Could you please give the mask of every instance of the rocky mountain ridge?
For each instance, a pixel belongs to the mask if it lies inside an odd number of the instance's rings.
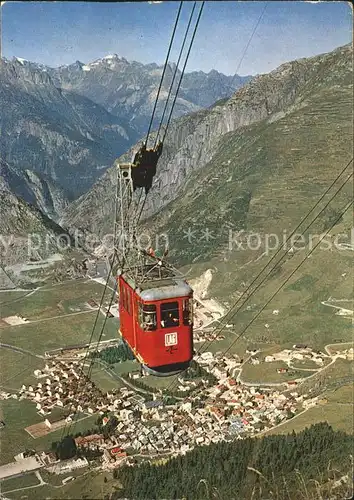
[[[0,145],[3,160],[14,169],[25,172],[25,177],[20,177],[26,185],[17,187],[16,194],[25,196],[25,200],[34,204],[57,221],[66,203],[85,193],[107,168],[140,137],[142,130],[146,131],[161,74],[162,68],[155,64],[144,65],[136,62],[131,62],[113,55],[85,65],[78,61],[72,65],[58,68],[52,68],[18,58],[0,60]],[[192,98],[198,100],[198,88],[203,85],[208,88],[209,97],[201,103],[205,107],[232,90],[227,85],[239,85],[242,80],[234,79],[213,71],[208,76],[201,72],[186,75],[185,96],[178,99],[176,110],[177,115],[201,108],[198,104],[188,100],[188,92],[193,94]],[[163,104],[167,94],[165,88],[174,68],[172,64],[168,69],[168,73],[157,112],[161,114]],[[62,202],[53,205],[48,198],[48,189],[61,192]],[[29,196],[28,188],[29,176],[36,187]]]
[[[50,74],[57,86],[67,90],[71,90],[100,104],[113,114],[126,120],[137,132],[141,137],[145,134],[148,127],[158,88],[163,71],[163,67],[156,64],[144,64],[134,61],[130,62],[116,54],[111,54],[87,64],[77,61],[73,64],[56,68],[40,68]],[[183,78],[174,109],[174,118],[210,106],[217,100],[229,96],[232,92],[250,80],[252,76],[225,75],[213,69],[207,74],[201,71],[185,73]],[[172,80],[176,65],[172,63],[167,66],[156,111],[156,119],[153,123],[153,127],[158,126]],[[178,69],[172,93],[173,97],[181,75]]]
[[[0,60],[0,146],[3,160],[20,170],[29,170],[41,177],[45,177],[64,190],[67,198],[72,199],[85,192],[107,167],[111,164],[115,157],[123,152],[131,142],[137,139],[135,132],[126,124],[108,112],[101,106],[83,97],[56,87],[52,79],[48,73],[24,65],[17,61],[12,62]]]

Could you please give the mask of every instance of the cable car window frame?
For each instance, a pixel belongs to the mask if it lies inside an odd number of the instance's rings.
[[[121,305],[124,310],[125,308],[125,288],[123,284],[121,282],[120,291],[120,305]]]
[[[138,306],[138,321],[140,328],[144,331],[149,332],[157,330],[157,309],[155,304],[145,304],[139,301]],[[149,323],[146,322],[146,319],[149,315],[153,321]],[[147,325],[150,328],[146,328]]]
[[[187,299],[183,299],[182,306],[182,311],[183,325],[185,326],[189,326],[193,325],[193,299],[191,298],[185,298]]]
[[[179,327],[180,325],[180,307],[179,301],[175,300],[177,301],[173,301],[162,303],[160,306],[160,320],[161,328],[170,328]],[[171,322],[167,321],[166,316],[169,312],[170,314],[172,310],[173,311],[178,314],[174,316],[177,321],[171,320]]]
[[[130,289],[126,288],[126,309],[129,315],[132,315],[132,306],[131,299],[132,301],[131,293]]]
[[[141,304],[137,299],[135,295],[134,299],[135,315],[135,320],[138,325],[140,325],[140,304]]]

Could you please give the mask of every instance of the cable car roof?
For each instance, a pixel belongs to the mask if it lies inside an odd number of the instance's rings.
[[[141,297],[144,301],[148,301],[163,300],[181,297],[191,296],[193,292],[191,288],[185,281],[181,280],[176,280],[175,282],[172,280],[161,280],[160,284],[157,282],[148,283],[144,283],[142,287],[136,291],[137,295]]]
[[[160,283],[156,281],[149,283],[145,283],[140,287],[140,291],[136,290],[138,296],[140,296],[144,301],[148,301],[163,300],[181,297],[191,296],[193,292],[191,287],[188,284],[188,283],[182,280],[174,280],[161,280]]]
[[[192,296],[193,292],[192,288],[188,284],[185,280],[178,278],[168,278],[166,279],[146,281],[136,286],[132,280],[123,274],[122,276],[129,286],[131,286],[139,297],[145,301],[163,300],[181,297]]]

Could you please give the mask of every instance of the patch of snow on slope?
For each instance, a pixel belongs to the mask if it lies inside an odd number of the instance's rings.
[[[22,58],[16,57],[16,60],[22,64],[23,65],[26,61],[27,63],[27,60]]]

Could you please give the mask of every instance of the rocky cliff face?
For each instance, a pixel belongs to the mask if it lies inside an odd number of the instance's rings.
[[[26,202],[14,193],[11,187],[21,181],[22,194],[34,198],[36,197],[35,190],[35,186],[38,179],[31,177],[26,182],[25,175],[12,169],[2,161],[1,164],[0,187],[0,248],[1,266],[10,265],[28,261],[32,258],[37,259],[44,259],[53,254],[59,251],[61,235],[65,234],[65,231],[37,208],[31,204]]]
[[[308,95],[312,95],[317,91],[339,85],[338,80],[348,86],[352,69],[352,49],[348,45],[327,54],[291,62],[284,64],[271,73],[258,76],[236,92],[230,99],[220,102],[208,110],[200,111],[174,121],[169,128],[166,138],[163,153],[159,161],[155,180],[145,206],[145,217],[150,217],[160,211],[181,195],[181,191],[192,174],[197,175],[219,154],[222,143],[230,134],[237,132],[239,145],[235,145],[234,154],[237,159],[238,147],[245,146],[245,141],[249,141],[250,149],[254,140],[249,138],[248,128],[257,124],[275,122],[304,106]],[[100,234],[111,230],[111,224],[116,177],[113,167],[81,198],[75,201],[68,209],[62,221],[67,226],[79,226]],[[129,155],[121,158],[122,162],[131,159]],[[204,187],[198,183],[197,188],[202,191]],[[264,160],[267,155],[267,150],[263,149]],[[165,216],[170,212],[165,208]]]
[[[22,170],[10,165],[4,161],[0,159],[0,176],[14,194],[43,212],[47,216],[54,220],[58,219],[58,214],[62,213],[67,208],[68,202],[63,189],[59,186],[51,179],[45,176],[41,176],[35,172],[28,169]]]

